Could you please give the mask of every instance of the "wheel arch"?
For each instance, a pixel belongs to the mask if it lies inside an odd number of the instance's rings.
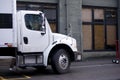
[[[56,53],[54,52],[57,51],[59,49],[63,49],[67,51],[68,53],[69,56],[70,54],[70,60],[73,61],[74,61],[75,57],[74,53],[71,48],[67,45],[63,44],[59,44],[55,46],[54,46],[50,52],[49,56],[48,57],[48,64],[51,64],[51,60],[52,56]]]

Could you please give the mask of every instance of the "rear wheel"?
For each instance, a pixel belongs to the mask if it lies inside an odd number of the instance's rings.
[[[52,60],[52,65],[51,63],[53,71],[56,73],[60,74],[68,72],[70,68],[70,62],[71,64],[69,56],[67,52],[68,51],[63,50],[65,49],[60,49],[58,50],[57,50],[53,56],[51,62]]]

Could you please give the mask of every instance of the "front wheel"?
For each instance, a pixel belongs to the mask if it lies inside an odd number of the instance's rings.
[[[67,52],[68,51],[63,50],[65,49],[60,49],[58,50],[57,50],[53,56],[51,62],[52,60],[52,64],[51,65],[54,72],[60,74],[68,72],[70,68],[70,62],[71,64],[69,56]]]

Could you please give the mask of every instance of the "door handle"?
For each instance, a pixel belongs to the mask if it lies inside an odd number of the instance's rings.
[[[28,38],[27,37],[23,37],[24,43],[27,44],[28,44]]]

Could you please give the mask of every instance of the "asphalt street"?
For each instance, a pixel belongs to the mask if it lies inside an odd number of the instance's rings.
[[[10,70],[0,68],[0,80],[120,80],[120,64],[112,63],[112,59],[114,58],[108,57],[102,57],[100,58],[95,58],[84,60],[79,62],[75,62],[71,64],[71,69],[69,73],[58,75],[53,72],[51,68],[52,67],[48,67],[45,71],[37,71],[36,69],[30,68],[24,70],[20,70],[15,72],[13,71],[8,71]]]

